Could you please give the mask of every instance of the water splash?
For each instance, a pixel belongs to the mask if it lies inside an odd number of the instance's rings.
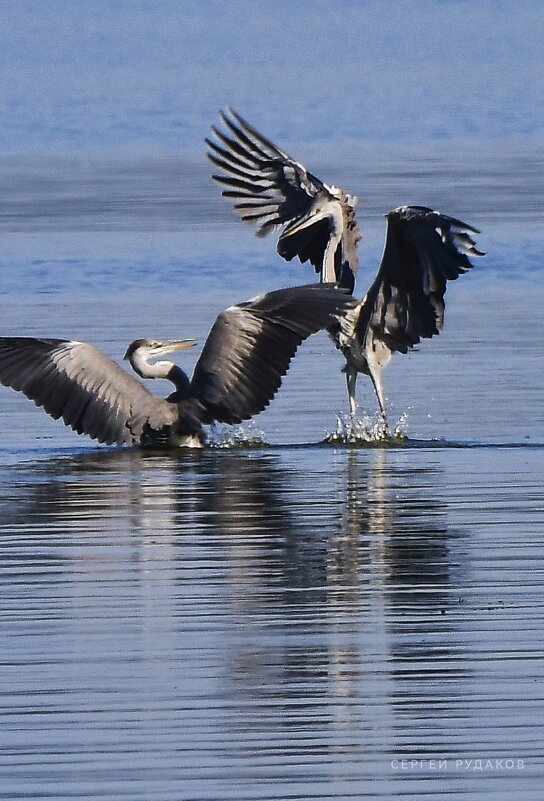
[[[218,449],[246,449],[267,447],[268,443],[264,438],[264,432],[256,429],[252,422],[244,425],[241,425],[234,429],[230,426],[216,425],[211,426],[206,443],[208,447]]]
[[[408,413],[404,412],[393,428],[387,426],[381,415],[372,416],[365,413],[359,416],[354,416],[347,414],[337,414],[337,425],[336,430],[326,435],[324,439],[326,443],[355,445],[357,444],[396,443],[408,439],[406,431],[408,420]]]

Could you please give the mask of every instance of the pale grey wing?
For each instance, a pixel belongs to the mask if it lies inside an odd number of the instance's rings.
[[[423,338],[429,338],[439,333],[443,325],[444,313],[444,296],[448,280],[455,280],[473,267],[469,257],[485,255],[476,246],[471,235],[480,231],[463,222],[425,207],[408,206],[395,209],[389,213],[385,248],[378,273],[362,303],[357,329],[357,339],[369,347],[385,349],[385,361],[394,350],[404,353]]]
[[[15,337],[0,339],[0,383],[22,392],[55,419],[62,418],[65,424],[79,433],[84,433],[101,442],[123,444],[139,443],[146,426],[158,429],[171,423],[175,407],[150,393],[139,381],[127,373],[107,356],[88,344],[75,341]]]
[[[274,291],[242,304],[230,307],[220,314],[211,330],[193,374],[191,385],[192,396],[203,408],[201,419],[205,424],[214,421],[234,423],[247,419],[263,410],[275,395],[300,343],[313,333],[332,324],[350,325],[350,315],[358,303],[340,290],[317,284]],[[183,413],[183,400],[179,406]]]
[[[244,222],[257,224],[259,236],[264,236],[276,227],[302,218],[309,212],[315,199],[325,188],[323,183],[257,131],[239,115],[232,110],[220,113],[227,132],[216,127],[212,128],[215,140],[205,139],[209,149],[207,156],[222,172],[213,176],[214,180],[226,187],[221,194],[232,201],[236,212]]]

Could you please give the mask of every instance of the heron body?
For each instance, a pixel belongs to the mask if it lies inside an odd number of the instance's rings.
[[[21,337],[0,337],[0,383],[22,392],[55,419],[61,419],[78,433],[87,435],[105,444],[201,447],[205,441],[203,427],[214,422],[239,423],[261,412],[275,395],[298,347],[308,336],[333,324],[340,326],[340,336],[347,343],[352,336],[356,304],[350,296],[330,287],[311,285],[278,290],[228,308],[218,316],[207,338],[191,379],[174,362],[154,359],[164,354],[193,346],[191,339],[162,341],[139,339],[130,344],[124,356],[142,379],[167,379],[175,389],[166,399],[153,395],[143,383],[90,344],[73,340]]]
[[[422,339],[437,335],[443,327],[445,286],[473,267],[469,257],[482,255],[471,236],[479,231],[463,222],[423,206],[401,206],[387,213],[387,231],[383,255],[375,278],[359,304],[352,339],[347,345],[339,339],[337,326],[331,326],[329,332],[346,359],[345,369],[350,410],[353,415],[357,407],[355,393],[357,375],[362,372],[371,379],[383,419],[386,423],[386,406],[381,373],[394,352],[406,353]],[[359,261],[357,249],[361,236],[355,217],[356,198],[340,189],[326,184],[267,139],[233,110],[221,113],[225,129],[212,128],[215,139],[207,139],[209,160],[222,171],[212,177],[225,188],[221,193],[234,204],[234,209],[244,222],[258,225],[258,235],[265,235],[279,226],[278,253],[288,260],[298,257],[301,262],[310,261],[323,282],[333,277],[340,285],[353,292]]]

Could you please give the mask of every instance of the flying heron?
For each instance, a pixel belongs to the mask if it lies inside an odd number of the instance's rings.
[[[346,358],[345,374],[351,415],[355,414],[357,407],[355,392],[358,372],[364,373],[371,378],[384,423],[387,429],[386,407],[381,373],[394,352],[406,353],[424,338],[431,338],[443,328],[445,284],[473,268],[468,256],[482,256],[471,236],[480,232],[466,223],[423,206],[401,206],[386,213],[387,229],[382,259],[374,280],[360,303],[352,340],[347,344],[339,340],[334,325],[329,332]],[[207,139],[208,157],[221,171],[213,179],[225,187],[221,194],[234,203],[234,209],[244,222],[257,225],[260,237],[281,226],[277,248],[279,255],[289,261],[296,256],[302,262],[310,261],[323,282],[333,281],[353,292],[359,262],[357,248],[361,235],[354,216],[357,198],[334,186],[327,185],[261,134],[231,108],[221,113],[225,130],[212,126],[214,139]]]
[[[218,316],[209,334],[190,380],[182,369],[170,361],[149,361],[161,355],[195,345],[192,340],[158,341],[140,338],[129,345],[124,357],[141,378],[166,378],[176,389],[165,399],[155,396],[138,380],[103,353],[85,342],[24,337],[0,337],[0,383],[22,392],[55,419],[62,418],[66,425],[103,443],[201,447],[204,443],[203,426],[215,422],[238,423],[257,414],[265,408],[276,393],[298,347],[308,336],[335,323],[350,337],[352,333],[350,317],[357,304],[350,296],[335,289],[315,284],[273,291],[243,303],[229,307]]]

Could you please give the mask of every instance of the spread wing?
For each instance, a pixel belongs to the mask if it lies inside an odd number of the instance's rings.
[[[325,184],[302,165],[277,147],[233,110],[220,114],[227,132],[212,128],[216,140],[206,139],[209,148],[208,157],[222,172],[213,176],[214,180],[226,187],[221,194],[233,202],[235,211],[243,221],[258,225],[257,234],[262,237],[278,226],[285,226],[278,240],[278,253],[288,261],[297,256],[301,262],[309,261],[325,282],[337,281],[351,290],[358,264],[356,246],[361,237],[356,224],[354,210],[356,199],[339,189]]]
[[[213,126],[212,130],[217,141],[205,139],[209,148],[208,157],[223,173],[212,177],[226,188],[221,194],[234,202],[234,209],[244,222],[258,224],[258,235],[264,236],[278,225],[283,225],[303,216],[311,209],[314,200],[325,187],[321,181],[306,170],[304,166],[292,158],[259,133],[239,115],[231,110],[220,114],[228,133]]]
[[[300,343],[314,332],[340,321],[341,326],[350,328],[353,311],[359,305],[342,291],[317,284],[274,291],[227,309],[219,315],[211,330],[195,368],[191,384],[192,404],[196,399],[202,407],[201,419],[205,424],[214,421],[236,423],[249,418],[263,410],[274,396]],[[183,412],[183,400],[179,406]]]
[[[359,342],[375,349],[385,349],[386,361],[394,350],[404,353],[423,338],[429,338],[439,333],[443,325],[445,304],[444,299],[447,281],[454,280],[473,267],[469,257],[485,255],[476,246],[471,235],[479,231],[461,221],[424,207],[407,206],[392,210],[387,216],[388,222],[386,241],[382,260],[376,277],[361,305],[361,311],[356,328]]]
[[[84,433],[103,443],[131,444],[139,442],[146,426],[158,429],[173,422],[176,408],[164,400],[157,398],[140,383],[107,356],[86,343],[56,339],[39,339],[22,337],[0,338],[0,383],[22,392],[55,419],[62,418],[65,424],[80,434]]]

